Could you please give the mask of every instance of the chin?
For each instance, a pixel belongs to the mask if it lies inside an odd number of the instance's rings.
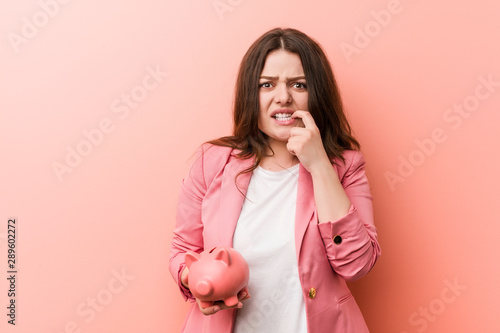
[[[287,143],[290,137],[290,135],[291,134],[288,133],[284,134],[268,136],[269,140],[269,141],[280,142]]]

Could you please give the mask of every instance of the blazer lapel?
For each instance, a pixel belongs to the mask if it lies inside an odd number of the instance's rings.
[[[315,205],[313,187],[312,178],[309,172],[300,163],[299,170],[298,187],[296,203],[295,233],[295,242],[297,253],[297,259],[298,261],[304,235],[307,228],[315,211]]]
[[[222,177],[221,190],[221,197],[219,211],[219,219],[218,223],[219,227],[219,246],[233,247],[233,237],[237,222],[239,218],[245,197],[252,174],[251,172],[243,173],[236,178],[239,172],[248,168],[255,163],[255,158],[252,158],[243,160],[235,158],[231,158],[225,169]]]

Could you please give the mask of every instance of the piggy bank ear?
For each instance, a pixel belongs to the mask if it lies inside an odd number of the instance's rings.
[[[188,251],[185,255],[185,262],[188,268],[190,268],[192,264],[200,259],[200,254],[190,251]]]
[[[227,266],[230,266],[231,264],[231,256],[228,250],[224,248],[220,248],[216,250],[215,259],[223,261]]]

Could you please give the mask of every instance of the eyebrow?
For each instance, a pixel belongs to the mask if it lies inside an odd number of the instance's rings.
[[[261,79],[276,80],[280,78],[276,76],[260,76],[260,80]],[[294,80],[305,79],[305,76],[298,76],[294,77],[288,77],[287,80]]]

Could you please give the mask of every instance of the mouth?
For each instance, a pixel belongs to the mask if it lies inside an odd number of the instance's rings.
[[[272,118],[276,119],[278,121],[282,122],[286,122],[292,120],[292,114],[290,113],[277,113],[273,115]]]
[[[275,110],[271,115],[271,116],[278,124],[283,125],[288,125],[293,124],[295,120],[296,119],[292,118],[292,113],[293,115],[294,111],[290,109],[278,109],[280,110]]]

